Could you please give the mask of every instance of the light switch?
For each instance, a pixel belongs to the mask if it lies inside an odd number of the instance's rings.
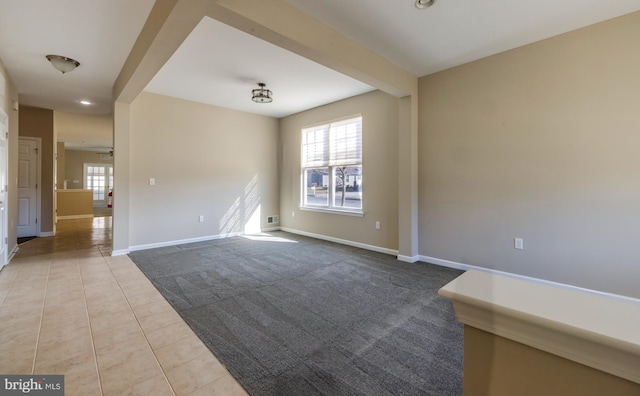
[[[150,186],[154,186],[155,184],[155,178],[149,178],[149,184]]]
[[[523,250],[524,248],[523,243],[523,239],[521,238],[514,238],[514,248],[519,250]]]

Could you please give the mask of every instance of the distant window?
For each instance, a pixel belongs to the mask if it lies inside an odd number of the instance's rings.
[[[84,163],[84,188],[93,191],[93,197],[94,205],[102,205],[107,203],[107,197],[113,186],[113,166],[109,164],[92,164]]]
[[[362,117],[356,117],[313,127],[302,129],[302,171],[303,179],[301,195],[303,208],[322,210],[334,210],[348,212],[362,213]]]

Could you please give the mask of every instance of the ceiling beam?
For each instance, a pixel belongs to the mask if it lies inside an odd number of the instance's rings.
[[[206,14],[207,7],[211,4],[211,0],[156,0],[147,20],[113,86],[113,95],[114,101],[129,103],[137,97],[198,24]]]
[[[351,77],[397,97],[417,94],[417,77],[363,46],[344,36],[282,0],[219,0],[211,3],[208,16],[285,49]]]

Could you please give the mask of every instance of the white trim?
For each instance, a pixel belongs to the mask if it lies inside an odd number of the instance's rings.
[[[262,232],[276,231],[280,230],[291,233],[328,241],[341,244],[360,248],[381,253],[397,256],[399,251],[390,249],[332,237],[284,227],[273,227],[271,228],[263,228]],[[252,235],[242,232],[213,235],[180,240],[169,241],[149,244],[132,246],[127,249],[113,250],[110,256],[117,256],[129,254],[131,252],[150,249],[204,241],[219,239],[230,237],[246,235]]]
[[[360,248],[390,255],[397,256],[398,252],[397,250],[390,249],[376,246],[353,241],[327,236],[289,228],[285,227],[280,227],[281,230],[287,232],[332,242],[346,245]]]
[[[111,256],[119,256],[128,254],[135,251],[145,250],[162,247],[172,246],[197,242],[220,239],[229,237],[245,235],[245,232],[235,232],[237,233],[232,233],[213,235],[186,239],[141,245],[132,246],[127,249],[111,250]],[[274,227],[270,229],[263,229],[263,231],[276,231],[280,229],[279,227]]]
[[[92,218],[95,216],[92,214],[84,214],[82,215],[73,215],[61,216],[57,216],[58,221],[59,220],[70,219]]]
[[[471,270],[465,273],[440,289],[438,294],[452,300],[457,319],[462,323],[567,359],[640,384],[640,338],[640,323],[635,319],[640,308],[640,299],[614,298],[556,285],[544,284],[501,274]]]
[[[169,241],[149,244],[141,245],[130,246],[128,250],[130,252],[170,246],[213,240],[236,236],[245,235],[245,232],[236,232],[234,233],[230,233],[206,236],[186,239]],[[115,255],[113,251],[111,256]]]
[[[397,259],[400,261],[411,263],[415,263],[419,261],[421,261],[420,258],[420,256],[410,256],[402,255],[398,254]]]
[[[358,217],[364,217],[364,212],[360,211],[361,212],[352,211],[326,207],[317,207],[303,206],[299,206],[300,210],[313,212],[324,213],[343,215]]]
[[[113,175],[113,163],[95,163],[87,162],[83,164],[83,174],[82,189],[77,190],[84,191],[88,190],[92,192],[92,198],[93,206],[100,206],[104,205],[106,207],[108,203],[108,196],[109,192],[113,189],[113,185],[109,185],[110,180],[112,183],[115,181],[110,179],[110,176]],[[87,175],[88,171],[87,169],[89,166],[94,167],[105,167],[105,191],[103,200],[94,200],[93,189],[87,187]],[[112,179],[115,177],[111,177]]]
[[[6,265],[7,264],[11,262],[11,261],[18,252],[19,250],[19,246],[16,241],[16,244],[12,250],[9,254],[8,257]]]
[[[113,250],[111,251],[111,255],[112,257],[126,255],[130,253],[130,250],[128,249],[121,249],[119,250]]]
[[[472,270],[494,274],[522,280],[529,282],[557,287],[565,289],[588,293],[603,296],[610,298],[635,302],[640,302],[640,299],[617,294],[584,288],[568,284],[517,274],[488,268],[450,261],[427,256],[421,255],[419,257],[419,261],[446,267],[465,271]]]
[[[38,237],[50,237],[55,236],[55,232],[54,231],[51,231],[47,232],[40,232],[38,233]]]
[[[42,237],[43,236],[52,236],[56,234],[47,235],[41,232],[42,216],[42,208],[41,210],[42,200],[41,191],[44,190],[41,178],[42,170],[42,137],[22,136],[18,136],[19,141],[35,141],[37,150],[36,161],[36,181],[37,185],[36,192],[36,231],[36,236]],[[55,190],[52,195],[55,202]],[[55,228],[55,220],[53,226]],[[54,221],[55,219],[55,213],[54,215]]]
[[[4,170],[4,174],[0,174],[0,177],[3,177],[6,182],[6,191],[5,189],[5,185],[0,185],[1,194],[3,203],[0,212],[4,213],[0,216],[3,220],[0,225],[1,233],[4,239],[0,241],[3,247],[0,259],[0,268],[9,263],[8,241],[9,223],[8,209],[9,193],[8,189],[9,171],[9,119],[2,106],[0,106],[0,142],[0,146],[3,146],[5,153],[3,164],[0,165]],[[4,103],[4,89],[5,85],[4,81],[4,77],[0,74],[1,79],[0,84],[0,103]]]

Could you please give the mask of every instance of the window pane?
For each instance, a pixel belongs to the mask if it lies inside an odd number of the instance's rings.
[[[302,167],[314,167],[327,165],[329,160],[329,154],[328,125],[312,128],[303,130],[302,139]]]
[[[304,178],[306,186],[306,190],[304,196],[304,205],[315,206],[328,206],[329,202],[329,192],[328,188],[329,184],[329,170],[326,168],[313,168],[305,169],[305,173]]]
[[[335,195],[334,206],[339,207],[357,209],[362,209],[362,168],[359,164],[358,166],[351,166],[335,167],[335,172],[334,176],[335,184]]]
[[[93,190],[93,197],[94,201],[100,202],[105,201],[107,189],[107,168],[109,168],[109,177],[112,178],[111,173],[111,167],[107,165],[95,165],[97,164],[89,165],[85,165],[86,169],[86,188]]]
[[[331,124],[330,135],[330,165],[335,165],[342,166],[346,165],[357,164],[361,162],[362,141],[361,140],[361,118],[351,119],[339,123]]]

